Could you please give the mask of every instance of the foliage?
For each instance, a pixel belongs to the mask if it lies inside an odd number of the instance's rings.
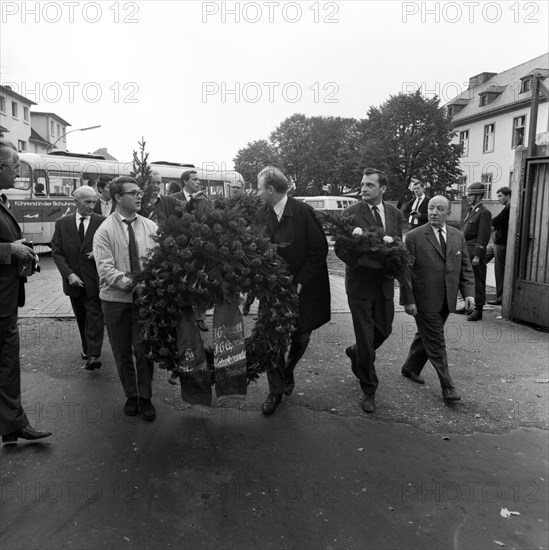
[[[191,306],[200,311],[211,308],[220,302],[237,303],[241,293],[253,292],[260,301],[259,317],[250,337],[246,339],[248,381],[254,379],[270,365],[274,365],[287,348],[297,317],[297,296],[294,284],[284,262],[277,254],[277,246],[272,244],[263,231],[249,223],[253,205],[257,209],[257,197],[243,195],[238,199],[220,199],[208,204],[203,212],[184,213],[182,218],[170,218],[157,238],[159,245],[152,254],[138,278],[144,289],[140,298],[143,336],[151,346],[153,356],[161,367],[178,372],[178,357],[175,331],[182,312]]]
[[[411,259],[409,253],[398,237],[387,237],[383,229],[376,227],[369,227],[358,234],[356,226],[352,222],[353,216],[346,214],[339,214],[319,213],[323,225],[328,225],[335,240],[335,247],[348,256],[353,257],[356,261],[361,260],[361,264],[368,263],[367,267],[382,269],[386,273],[398,279],[403,279],[407,273],[407,269],[411,264]]]
[[[136,179],[140,188],[144,190],[151,176],[151,169],[148,161],[149,153],[145,152],[146,143],[143,137],[138,143],[139,147],[139,154],[135,150],[133,151],[132,168],[130,175]]]
[[[254,188],[257,188],[257,174],[266,166],[270,165],[279,166],[279,156],[273,145],[266,140],[260,140],[248,143],[245,147],[239,150],[236,156],[233,160],[236,170],[242,174],[246,182],[251,183]]]

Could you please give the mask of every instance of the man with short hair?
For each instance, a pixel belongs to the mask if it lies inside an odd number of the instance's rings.
[[[89,370],[100,369],[101,363],[100,358],[103,340],[104,323],[99,294],[99,280],[92,250],[93,238],[96,231],[106,217],[93,212],[97,199],[95,191],[89,186],[81,186],[75,190],[73,195],[76,206],[76,212],[58,219],[55,224],[55,229],[52,239],[52,257],[63,279],[63,291],[70,299],[79,330],[82,344],[82,357],[86,359],[85,369]]]
[[[2,193],[0,197],[0,431],[3,443],[16,443],[18,439],[36,440],[50,436],[51,432],[38,431],[30,425],[21,403],[20,350],[18,325],[18,307],[22,307],[25,302],[24,284],[27,278],[19,275],[21,264],[36,261],[37,255],[23,243],[27,242],[22,237],[20,228],[11,211],[7,197]],[[19,174],[20,165],[16,147],[11,142],[0,138],[0,190],[13,188],[15,180]]]
[[[406,206],[404,212],[408,217],[408,221],[411,229],[421,226],[428,222],[427,211],[428,200],[425,194],[423,182],[415,181],[413,185],[413,191],[415,195],[415,198],[409,201]]]
[[[176,181],[171,181],[168,183],[167,190],[167,195],[171,196],[177,193],[181,192],[182,188],[180,183]]]
[[[109,176],[102,175],[97,182],[97,189],[98,199],[94,207],[94,212],[105,217],[111,214],[114,209],[114,205],[110,196],[109,185],[112,178]]]
[[[495,268],[496,292],[496,296],[495,300],[486,302],[491,305],[501,305],[502,301],[506,255],[506,246],[507,242],[510,213],[511,189],[508,187],[501,187],[497,192],[497,197],[500,203],[504,208],[498,215],[492,218],[491,225],[495,232],[493,244],[488,246],[486,254],[486,264],[494,258]]]
[[[419,384],[425,384],[421,372],[428,358],[435,369],[441,384],[443,399],[448,402],[460,400],[449,372],[444,333],[444,326],[449,314],[455,310],[458,290],[465,296],[466,308],[474,308],[474,276],[463,234],[446,223],[451,210],[451,202],[445,196],[435,196],[428,203],[428,224],[407,233],[405,245],[412,258],[411,276],[401,288],[401,304],[405,305],[405,312],[415,317],[417,329],[406,360],[401,371],[404,376]]]
[[[93,241],[93,253],[96,261],[100,282],[100,296],[109,337],[119,376],[127,399],[124,408],[125,415],[134,416],[140,410],[145,420],[154,420],[156,412],[151,400],[152,392],[153,361],[149,359],[146,343],[141,339],[139,321],[139,307],[136,302],[138,290],[134,281],[135,274],[141,270],[142,259],[158,244],[153,240],[158,226],[152,221],[136,213],[141,209],[141,198],[143,194],[134,178],[122,175],[111,182],[110,189],[112,199],[115,203],[115,212],[106,219],[96,232]]]
[[[455,312],[459,314],[467,314],[467,321],[477,321],[482,320],[483,308],[485,304],[486,270],[486,248],[490,238],[491,214],[481,202],[486,191],[485,185],[476,181],[467,188],[467,201],[469,205],[469,210],[464,221],[463,232],[467,244],[475,279],[475,309],[471,311],[465,306]]]
[[[262,406],[263,414],[270,415],[274,413],[284,394],[290,395],[295,387],[294,369],[306,350],[310,339],[311,332],[328,322],[331,316],[330,289],[326,259],[328,252],[327,239],[313,209],[308,205],[287,196],[288,188],[288,180],[278,168],[270,166],[263,169],[258,175],[258,192],[265,206],[256,214],[256,223],[261,226],[265,226],[272,242],[276,244],[284,244],[278,250],[278,254],[285,260],[292,275],[299,298],[299,311],[296,330],[292,335],[287,359],[282,358],[274,369],[268,369],[269,394]]]
[[[346,290],[354,328],[356,343],[346,349],[346,353],[351,361],[352,371],[359,380],[364,396],[361,406],[365,413],[373,413],[376,408],[375,398],[378,382],[375,366],[376,351],[391,334],[394,315],[394,278],[388,275],[377,265],[366,259],[358,259],[341,249],[336,242],[334,249],[337,256],[346,263]],[[400,211],[388,203],[383,202],[383,196],[387,189],[388,179],[384,172],[376,169],[365,168],[361,184],[362,201],[356,203],[345,209],[344,214],[351,216],[353,225],[364,230],[370,227],[379,227],[388,236],[402,238],[402,216]]]

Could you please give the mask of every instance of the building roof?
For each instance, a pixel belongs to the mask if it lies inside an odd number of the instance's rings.
[[[4,133],[8,133],[9,131],[8,129],[0,125],[0,132]]]
[[[514,105],[518,106],[529,104],[532,94],[531,90],[521,93],[521,79],[536,74],[540,74],[546,78],[549,73],[549,52],[498,74],[490,73],[484,73],[471,78],[469,88],[447,103],[445,107],[452,106],[457,107],[451,120],[456,126],[472,118],[480,118],[492,117],[497,112],[503,109],[510,108]],[[481,107],[480,103],[480,95],[493,97],[493,100]],[[480,84],[474,85],[478,80],[482,81],[483,74],[490,78]],[[547,82],[542,82],[542,86],[547,86]]]
[[[29,140],[29,141],[41,143],[50,147],[52,144],[37,133],[35,129],[31,127],[31,134]]]
[[[72,125],[58,115],[52,112],[45,112],[31,111],[31,119],[33,115],[43,115],[50,116],[55,118],[66,126],[72,126]]]
[[[21,95],[15,92],[11,87],[12,86],[6,86],[0,85],[0,92],[5,93],[29,105],[36,105],[38,104]]]
[[[108,153],[106,146],[105,148],[100,148],[93,152],[94,155],[99,155],[103,156],[106,160],[111,160],[115,161],[119,160],[117,159]]]

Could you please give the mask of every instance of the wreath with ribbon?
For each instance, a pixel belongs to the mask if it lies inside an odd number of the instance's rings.
[[[139,299],[142,335],[150,347],[150,355],[162,368],[177,372],[178,356],[176,328],[183,312],[191,307],[198,311],[210,309],[219,303],[239,303],[241,293],[252,292],[259,301],[258,318],[250,336],[246,340],[247,378],[249,383],[277,361],[285,353],[296,325],[298,305],[296,288],[284,261],[277,253],[277,245],[272,244],[264,230],[253,223],[256,211],[262,206],[257,195],[242,194],[236,197],[209,201],[204,209],[190,213],[183,213],[181,219],[173,216],[161,227],[156,238],[158,245],[147,260],[136,280],[142,291]]]

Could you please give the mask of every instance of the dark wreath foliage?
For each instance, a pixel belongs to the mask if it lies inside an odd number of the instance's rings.
[[[364,229],[362,234],[352,234],[357,228],[352,222],[353,217],[346,214],[319,213],[321,222],[329,227],[335,239],[335,244],[338,249],[357,260],[360,258],[367,261],[372,268],[380,268],[386,273],[400,280],[406,276],[408,268],[411,264],[411,258],[409,253],[403,245],[401,239],[397,237],[387,237],[382,228],[372,227]]]
[[[247,372],[248,382],[255,379],[287,349],[297,318],[297,294],[291,277],[283,261],[277,253],[277,246],[272,244],[264,231],[250,223],[259,205],[257,197],[242,195],[237,199],[218,199],[209,202],[202,212],[184,213],[181,219],[173,217],[165,223],[156,239],[159,244],[147,261],[137,280],[143,288],[140,299],[143,336],[150,345],[154,359],[164,368],[176,372],[178,368],[178,354],[176,338],[176,329],[183,310],[191,305],[200,311],[212,308],[217,303],[239,303],[240,293],[253,292],[260,301],[258,319],[250,337],[246,338]]]

